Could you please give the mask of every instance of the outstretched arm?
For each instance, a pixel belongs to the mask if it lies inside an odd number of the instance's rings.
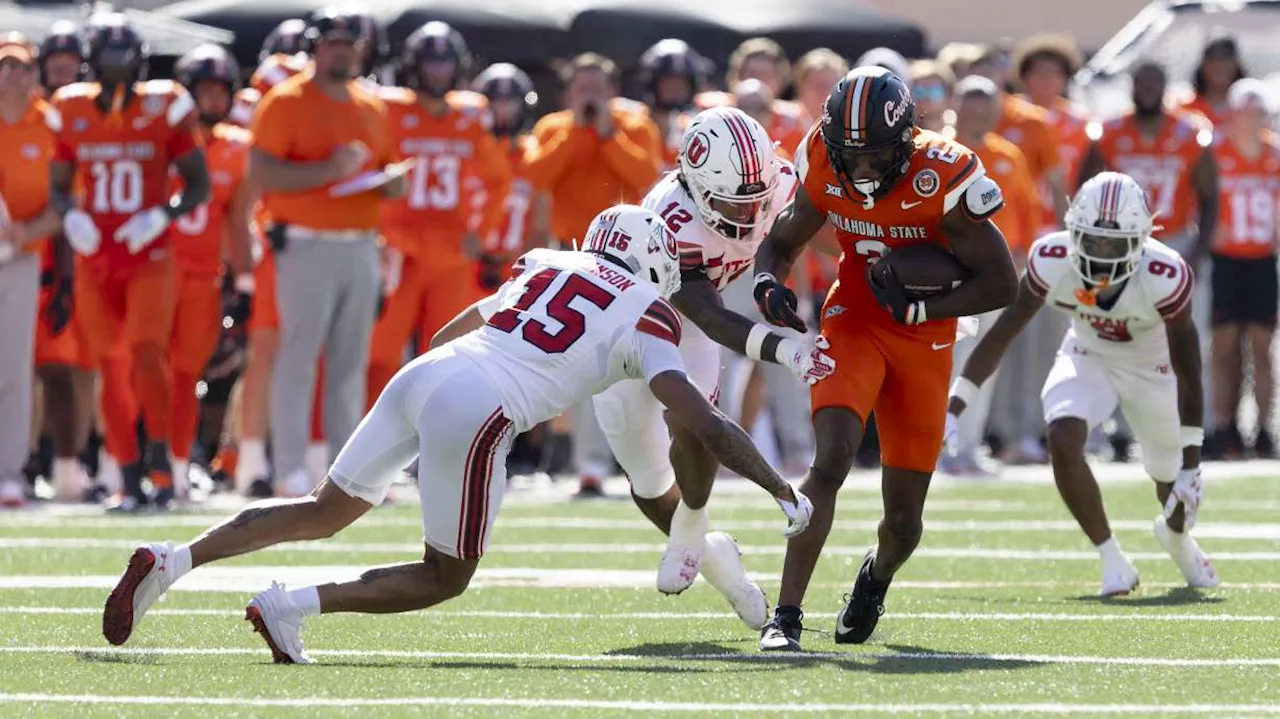
[[[783,209],[757,251],[755,259],[756,275],[769,274],[784,283],[793,264],[805,246],[822,227],[826,219],[812,203],[802,183],[796,189],[793,199]]]
[[[1169,346],[1171,364],[1177,380],[1178,401],[1180,422],[1186,437],[1183,437],[1183,467],[1187,469],[1199,467],[1203,429],[1203,392],[1199,335],[1191,316],[1191,304],[1189,300],[1182,311],[1166,320],[1166,333]],[[1192,439],[1191,434],[1200,435]]]
[[[960,376],[953,385],[948,412],[958,416],[977,393],[979,388],[996,370],[1000,361],[1015,338],[1042,307],[1044,301],[1030,286],[1025,273],[1019,286],[1016,300],[1002,312],[988,332],[981,338],[969,357]]]

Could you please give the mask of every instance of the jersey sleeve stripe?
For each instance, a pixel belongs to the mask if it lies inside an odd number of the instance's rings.
[[[1028,286],[1034,294],[1041,298],[1046,297],[1050,289],[1045,281],[1039,275],[1032,260],[1027,263],[1027,271],[1026,275],[1028,282]]]
[[[637,330],[668,340],[678,345],[681,337],[681,325],[678,315],[670,305],[662,301],[655,301],[647,309],[636,325]]]
[[[1182,312],[1189,303],[1194,293],[1194,284],[1190,269],[1184,262],[1179,264],[1183,271],[1181,280],[1175,291],[1163,300],[1156,304],[1156,308],[1162,317],[1169,318],[1176,316]]]
[[[959,185],[973,173],[978,165],[979,161],[976,155],[971,155],[968,162],[961,172],[956,175],[947,185],[948,193]]]

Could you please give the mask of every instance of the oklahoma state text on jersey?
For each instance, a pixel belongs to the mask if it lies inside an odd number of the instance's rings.
[[[957,207],[975,222],[987,219],[1004,205],[1000,187],[988,177],[981,162],[971,150],[929,130],[916,130],[912,141],[914,148],[907,171],[900,180],[869,207],[861,197],[849,198],[832,168],[818,125],[810,131],[796,165],[802,183],[814,207],[824,214],[835,230],[842,251],[836,283],[831,291],[832,302],[838,295],[840,307],[865,321],[927,337],[954,339],[955,320],[941,320],[910,328],[898,325],[889,312],[880,307],[867,284],[867,266],[894,249],[912,244],[931,243],[950,246],[941,229],[942,217]]]
[[[247,166],[250,135],[247,130],[227,123],[219,123],[213,127],[206,140],[206,159],[211,185],[211,197],[208,201],[175,221],[173,228],[178,235],[174,250],[180,268],[185,275],[196,275],[213,278],[220,272],[227,219],[231,204],[243,182]]]
[[[120,266],[139,264],[164,255],[170,239],[167,232],[141,253],[132,256],[124,244],[115,242],[112,234],[136,213],[167,202],[170,187],[169,168],[174,161],[200,145],[193,129],[195,103],[183,86],[164,80],[135,83],[134,95],[118,114],[105,112],[94,102],[104,89],[97,82],[75,83],[57,90],[52,101],[64,120],[57,138],[55,160],[74,164],[84,192],[82,204],[101,232],[103,242],[97,254],[87,260]]]

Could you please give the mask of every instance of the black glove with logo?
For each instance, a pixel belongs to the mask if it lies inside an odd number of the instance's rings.
[[[868,285],[879,304],[890,312],[898,323],[911,326],[925,322],[924,302],[910,299],[888,263],[879,261],[868,267],[867,274]]]
[[[797,313],[798,299],[794,292],[778,281],[771,273],[761,273],[755,276],[753,293],[758,309],[766,320],[775,326],[788,327],[804,333],[807,329],[806,325]]]

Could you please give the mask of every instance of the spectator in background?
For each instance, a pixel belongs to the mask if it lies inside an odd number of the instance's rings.
[[[254,117],[248,182],[263,193],[268,235],[275,247],[280,339],[271,381],[270,422],[277,493],[297,497],[308,494],[314,484],[304,467],[318,358],[325,355],[324,423],[331,456],[348,438],[363,414],[371,337],[378,301],[379,273],[377,229],[382,199],[403,196],[408,184],[403,176],[371,189],[335,196],[330,190],[337,182],[386,167],[395,156],[385,105],[355,81],[362,43],[358,18],[343,10],[328,8],[316,12],[306,30],[314,58],[314,69],[276,86],[262,99]]]
[[[869,66],[877,66],[885,68],[904,81],[909,81],[909,64],[906,58],[896,51],[886,47],[877,47],[869,50],[859,57],[854,63],[854,67]]]
[[[1233,84],[1247,75],[1240,56],[1236,40],[1230,35],[1222,34],[1210,40],[1204,47],[1201,60],[1193,76],[1194,96],[1185,102],[1181,107],[1200,113],[1216,127],[1226,123],[1232,113],[1229,102],[1228,93]]]
[[[1254,457],[1274,458],[1275,444],[1268,427],[1273,407],[1275,383],[1270,350],[1275,329],[1278,303],[1276,198],[1280,188],[1280,145],[1267,127],[1269,117],[1265,86],[1260,80],[1242,79],[1233,84],[1228,97],[1231,111],[1212,149],[1219,172],[1219,222],[1212,245],[1212,374],[1215,386],[1211,431],[1204,448],[1206,457],[1217,459],[1243,457],[1245,444],[1236,420],[1244,377],[1243,346],[1249,344],[1253,370],[1253,392],[1258,408],[1258,432],[1252,444]]]
[[[662,162],[662,141],[657,127],[644,110],[618,97],[618,71],[613,61],[594,53],[586,53],[571,60],[562,71],[564,110],[542,117],[533,128],[534,142],[524,156],[524,174],[533,187],[548,193],[552,201],[551,234],[561,246],[567,247],[601,210],[618,203],[638,203],[658,177]],[[612,455],[597,422],[590,399],[577,405],[573,413],[575,463],[580,474],[580,493],[586,497],[601,494],[601,479],[612,471]]]
[[[743,80],[752,79],[759,80],[772,92],[774,99],[772,103],[773,121],[765,125],[766,133],[790,155],[794,156],[814,120],[798,103],[780,99],[791,82],[791,67],[785,52],[777,42],[767,38],[753,38],[743,42],[730,57],[725,83],[726,88],[733,88]],[[699,110],[733,103],[733,97],[729,92],[704,92],[694,98]]]
[[[837,53],[827,48],[816,48],[803,55],[794,66],[794,97],[810,118],[816,119],[822,116],[826,100],[832,88],[850,69],[847,61]]]
[[[956,83],[954,94],[954,125],[944,133],[975,152],[989,176],[996,180],[1004,194],[1005,207],[992,218],[1004,236],[1019,270],[1025,267],[1027,249],[1036,238],[1039,225],[1040,201],[1024,156],[1017,147],[993,132],[997,124],[1000,92],[995,83],[984,77],[972,75]],[[953,456],[944,453],[939,462],[939,470],[954,475],[979,475],[987,473],[978,463],[976,452],[982,441],[994,394],[994,382],[988,381],[959,421],[959,451]],[[1001,311],[997,310],[979,316],[978,337],[956,344],[952,379],[959,374],[978,339],[988,331]]]
[[[955,80],[948,67],[941,62],[926,59],[913,61],[908,68],[909,83],[918,114],[918,123],[921,128],[939,132],[948,124],[949,105]]]
[[[1067,100],[1066,93],[1069,81],[1081,65],[1082,59],[1073,39],[1066,35],[1045,34],[1033,36],[1020,43],[1015,51],[1014,63],[1021,83],[1026,92],[1024,99],[1046,111],[1049,123],[1055,134],[1059,149],[1065,190],[1072,193],[1075,188],[1074,182],[1089,141],[1086,132],[1088,118],[1083,110]],[[1057,214],[1058,207],[1048,185],[1043,185],[1037,189],[1042,194],[1043,210],[1041,217],[1040,232],[1046,233],[1061,227],[1062,216]]]
[[[981,57],[984,51],[983,46],[972,43],[960,42],[951,42],[944,46],[938,53],[936,57],[936,61],[949,69],[953,77],[961,78],[969,74],[971,65]]]
[[[644,93],[644,100],[663,140],[663,172],[676,169],[676,160],[684,133],[696,112],[693,99],[705,86],[710,63],[681,39],[663,39],[648,49],[640,58],[639,80]]]

